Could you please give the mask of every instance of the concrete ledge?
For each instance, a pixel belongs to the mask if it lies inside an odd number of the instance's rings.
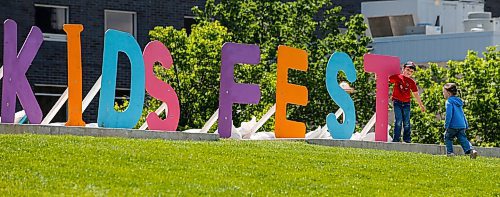
[[[411,144],[401,143],[392,143],[363,141],[347,140],[320,139],[307,139],[306,142],[312,144],[328,146],[349,147],[356,148],[373,149],[393,151],[410,152],[424,153],[428,154],[441,155],[446,155],[446,149],[444,145],[425,144],[409,143]],[[496,157],[500,158],[500,148],[492,148],[474,147],[479,152],[479,156],[490,157]],[[454,153],[459,155],[464,153],[461,147],[462,146],[454,145]]]
[[[105,137],[137,138],[142,139],[154,139],[177,140],[210,141],[215,141],[219,140],[219,134],[197,133],[175,132],[164,132],[144,130],[126,129],[97,128],[87,127],[71,127],[44,125],[30,125],[8,124],[0,124],[0,134],[31,134],[54,135],[69,135],[82,136]],[[445,146],[441,145],[427,144],[415,144],[393,143],[377,142],[346,140],[320,139],[313,139],[294,138],[290,139],[274,139],[269,141],[304,141],[310,144],[329,146],[346,147],[385,150],[391,151],[412,152],[439,155],[445,155],[446,151]],[[491,148],[475,147],[478,151],[480,156],[489,157],[495,157],[500,158],[500,148]],[[455,154],[465,154],[460,146],[455,144],[454,149]]]
[[[305,138],[275,138],[271,139],[241,139],[244,141],[282,141],[299,142],[306,142],[307,139]]]
[[[197,133],[173,132],[162,132],[145,130],[125,129],[98,128],[86,127],[66,127],[62,126],[40,125],[30,125],[8,124],[0,124],[0,134],[33,134],[56,135],[68,135],[83,136],[106,137],[136,138],[147,139],[183,140],[204,141],[214,141],[219,140],[219,134]]]

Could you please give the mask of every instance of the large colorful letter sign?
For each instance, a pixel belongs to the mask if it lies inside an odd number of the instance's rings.
[[[399,67],[400,59],[397,57],[380,55],[370,54],[365,54],[364,57],[364,67],[366,72],[370,72],[375,73],[376,77],[376,114],[375,137],[375,141],[380,141],[387,142],[388,132],[388,114],[389,84],[388,86],[389,76],[400,73],[400,65]]]
[[[145,69],[140,47],[134,37],[128,33],[110,29],[106,31],[105,35],[102,74],[102,81],[99,104],[98,117],[98,123],[99,127],[116,128],[133,128],[140,118],[144,102],[145,86]],[[117,69],[118,53],[120,51],[125,53],[129,58],[131,66],[131,84],[129,105],[124,112],[118,112],[114,110],[114,105]]]
[[[157,114],[153,112],[149,113],[146,119],[148,127],[151,130],[176,131],[180,117],[180,107],[178,98],[176,92],[170,85],[155,77],[153,67],[156,62],[159,62],[164,68],[169,69],[173,63],[172,57],[168,49],[159,41],[152,41],[146,45],[143,53],[146,76],[146,91],[152,96],[166,103],[168,111],[165,120],[160,119]]]
[[[343,52],[335,52],[330,58],[326,70],[326,84],[328,92],[330,96],[339,106],[344,111],[343,116],[343,122],[341,125],[337,120],[335,114],[331,113],[327,115],[327,123],[328,129],[330,133],[334,139],[350,139],[354,131],[356,122],[355,108],[354,103],[350,96],[339,86],[337,79],[339,71],[343,71],[346,75],[349,82],[354,82],[356,79],[356,71],[353,63],[351,58],[347,54]]]
[[[24,109],[31,124],[39,124],[42,120],[43,115],[39,105],[35,97],[28,81],[25,75],[40,47],[43,41],[43,36],[41,30],[35,26],[32,27],[19,53],[17,53],[17,25],[15,21],[8,18],[4,23],[4,54],[3,59],[4,69],[4,73],[2,89],[2,107],[1,111],[2,123],[13,123],[15,114],[16,102],[16,96],[18,97],[21,104]]]
[[[277,138],[305,138],[306,128],[305,123],[287,120],[286,108],[288,103],[301,105],[303,106],[307,105],[308,99],[308,91],[306,87],[288,83],[288,69],[290,68],[303,71],[307,71],[308,67],[308,55],[306,51],[286,46],[278,46],[277,73],[276,101],[275,134]]]
[[[79,24],[64,24],[63,27],[64,30],[67,34],[67,40],[68,62],[68,89],[69,93],[68,102],[68,120],[65,125],[68,126],[85,126],[85,123],[82,118],[82,75],[81,52],[81,44],[80,33],[84,30],[83,25]]]
[[[221,56],[221,74],[220,81],[219,104],[219,117],[218,130],[220,137],[227,138],[231,136],[232,122],[232,103],[253,104],[258,104],[261,96],[259,85],[249,84],[243,84],[235,83],[234,76],[234,68],[235,64],[258,64],[260,61],[260,48],[256,45],[251,45],[232,43],[225,43],[222,48]]]

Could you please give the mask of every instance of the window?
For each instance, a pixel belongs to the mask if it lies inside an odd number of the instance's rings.
[[[192,29],[192,25],[193,25],[197,24],[195,19],[193,18],[195,17],[189,16],[184,16],[184,27],[186,30],[186,32],[189,36],[190,34]]]
[[[136,13],[134,12],[123,11],[111,10],[105,10],[105,31],[109,29],[113,29],[122,31],[127,32],[136,37]]]
[[[40,28],[43,33],[44,40],[49,41],[61,41],[65,42],[67,38],[65,33],[63,29],[63,25],[68,23],[69,20],[68,13],[69,8],[66,6],[57,6],[51,5],[35,4],[35,25]]]

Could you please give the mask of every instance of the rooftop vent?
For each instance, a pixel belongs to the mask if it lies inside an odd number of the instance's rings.
[[[491,19],[492,17],[492,16],[491,12],[469,12],[468,15],[468,19]]]

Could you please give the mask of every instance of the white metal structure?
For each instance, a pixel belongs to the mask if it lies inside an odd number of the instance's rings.
[[[162,103],[158,109],[156,110],[155,111],[156,114],[159,115],[164,111],[165,111],[165,114],[168,114],[168,108],[166,103]],[[148,127],[148,125],[146,121],[143,124],[139,129],[140,130],[146,130]]]
[[[395,1],[385,1],[363,2],[361,5],[361,11],[365,18],[365,19],[373,17],[406,15],[412,15],[415,25],[429,25],[434,26],[439,15],[439,24],[442,28],[443,33],[459,33],[464,32],[464,26],[463,21],[468,18],[468,12],[484,12],[484,2],[480,1],[446,1],[424,0],[397,0]]]
[[[68,88],[67,88],[50,111],[49,112],[42,121],[41,124],[44,125],[50,124],[50,123],[54,117],[68,99]],[[82,102],[82,113],[84,112],[90,103],[100,90],[101,86],[102,74],[95,83],[91,89]]]
[[[212,126],[214,125],[218,118],[219,110],[220,109],[217,109],[210,118],[205,124],[202,128],[200,132],[203,133],[207,133]]]
[[[250,134],[253,134],[257,132],[265,123],[266,122],[275,114],[276,110],[276,104],[274,104],[263,116],[252,128],[250,132]]]

